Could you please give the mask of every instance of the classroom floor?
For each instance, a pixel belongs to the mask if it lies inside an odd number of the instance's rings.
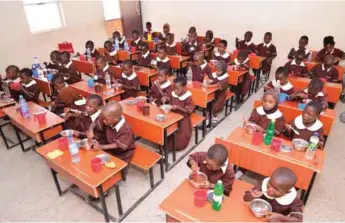
[[[72,193],[67,193],[62,198],[58,196],[51,174],[41,157],[33,151],[22,153],[19,146],[7,151],[1,139],[0,142],[0,221],[104,221],[103,215],[86,204]],[[345,125],[337,119],[327,143],[327,153],[323,172],[317,177],[307,205],[305,209],[305,221],[345,221],[345,202],[344,198],[345,184],[345,154],[343,146],[345,142]],[[159,187],[142,202],[124,221],[133,222],[131,221],[160,222],[165,221],[165,214],[157,207],[181,181],[186,178],[189,171],[185,164],[186,158],[166,174],[166,178]],[[242,124],[242,117],[248,117],[252,111],[254,99],[259,99],[262,94],[262,89],[249,99],[238,111],[234,112],[207,135],[205,140],[193,151],[206,151],[214,142],[216,136],[226,137],[233,129]],[[124,210],[128,209],[149,187],[148,175],[131,168],[129,172],[127,181],[121,183],[120,188]],[[116,217],[117,210],[115,194],[112,190],[107,199],[108,211]],[[335,109],[339,115],[345,109],[345,104],[338,103]],[[15,133],[5,126],[5,132],[13,139]],[[159,178],[159,166],[155,170],[155,179]]]

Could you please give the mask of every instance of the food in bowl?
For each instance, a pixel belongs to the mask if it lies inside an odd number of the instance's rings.
[[[204,188],[206,183],[207,183],[207,177],[204,173],[200,172],[192,172],[189,176],[189,182],[190,182],[192,186],[198,189],[200,188]]]
[[[307,148],[309,143],[306,141],[302,139],[296,138],[298,139],[293,139],[292,142],[293,148],[298,151],[305,151]]]
[[[251,201],[249,207],[250,205],[250,209],[255,217],[260,218],[266,217],[266,216],[272,212],[272,206],[266,201],[262,199],[255,199]]]
[[[169,113],[172,107],[170,104],[163,104],[165,105],[161,105],[160,107],[162,111],[166,114]]]

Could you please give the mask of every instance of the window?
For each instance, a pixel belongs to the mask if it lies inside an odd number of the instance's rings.
[[[58,0],[23,0],[24,8],[29,26],[31,33],[36,33],[62,28],[64,25],[65,27],[63,18],[62,9]]]
[[[102,0],[103,4],[104,13],[105,19],[105,21],[117,19],[121,18],[120,8],[120,4],[119,0]]]

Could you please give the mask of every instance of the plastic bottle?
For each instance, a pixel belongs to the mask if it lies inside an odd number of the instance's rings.
[[[213,199],[212,206],[213,210],[218,211],[221,209],[221,205],[223,200],[224,192],[224,188],[223,184],[221,180],[218,180],[213,190]]]
[[[32,66],[33,76],[38,78],[39,76],[39,71],[38,73],[39,67],[40,67],[39,62],[37,57],[34,57],[34,60]]]
[[[29,107],[27,102],[23,96],[24,95],[20,95],[19,98],[19,105],[20,111],[23,117],[28,118],[30,118],[30,114]]]
[[[186,74],[187,80],[187,82],[191,82],[192,80],[193,75],[192,72],[191,68],[189,68]]]
[[[87,55],[87,59],[88,61],[91,60],[92,54],[91,56],[92,52],[91,54],[91,49],[89,48],[88,47],[86,51]]]
[[[308,62],[312,62],[312,52],[310,52],[308,56]]]
[[[266,131],[266,136],[265,134],[264,142],[266,145],[270,145],[274,136],[275,130],[275,119],[272,119]]]
[[[105,78],[107,92],[112,92],[111,77],[109,73],[107,72],[106,71]]]
[[[308,147],[305,154],[305,158],[311,160],[314,158],[315,152],[317,148],[319,141],[318,133],[316,132],[315,132],[312,137],[311,137],[309,142]]]
[[[77,143],[75,142],[71,142],[73,143],[69,144],[69,149],[73,164],[74,163],[79,163],[80,161],[79,149]]]

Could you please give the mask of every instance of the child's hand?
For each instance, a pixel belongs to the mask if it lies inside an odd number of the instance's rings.
[[[164,104],[169,101],[168,97],[167,96],[163,96],[161,99],[161,100],[163,103]]]
[[[260,190],[256,189],[252,189],[250,192],[251,196],[254,198],[260,198],[262,195],[263,194]]]
[[[92,139],[92,148],[93,150],[97,150],[101,149],[101,146],[98,141],[94,139],[93,141]]]
[[[272,213],[274,212],[270,213],[269,214],[266,220],[269,222],[283,222],[282,219],[285,219],[285,216],[281,214],[277,213]]]
[[[197,162],[193,160],[190,160],[189,163],[191,167],[191,170],[197,172],[199,169]]]
[[[171,110],[177,110],[179,107],[175,105],[172,105]]]
[[[266,91],[272,89],[270,86],[266,85],[265,87],[264,85],[264,90]]]
[[[78,131],[73,131],[73,136],[77,138],[79,138],[81,133]]]
[[[87,138],[92,139],[94,138],[94,132],[92,131],[87,131]]]
[[[246,127],[248,125],[248,121],[245,117],[241,118],[243,119],[243,127]]]

